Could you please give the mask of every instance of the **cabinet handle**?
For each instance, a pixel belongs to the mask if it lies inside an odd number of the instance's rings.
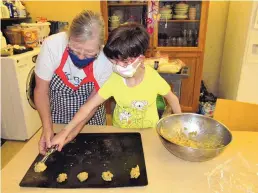
[[[182,67],[181,71],[181,75],[183,75],[187,77],[191,76],[190,75],[190,68],[187,66],[183,66],[185,67]]]

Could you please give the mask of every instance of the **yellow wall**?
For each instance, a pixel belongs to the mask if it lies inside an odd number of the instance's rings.
[[[207,29],[205,49],[204,58],[203,75],[203,79],[209,91],[217,95],[218,93],[218,88],[220,69],[223,51],[225,31],[227,22],[228,10],[229,5],[229,1],[210,1],[208,20]]]
[[[100,1],[26,1],[25,4],[27,10],[31,15],[31,16],[34,22],[35,21],[37,17],[45,17],[49,20],[66,21],[70,22],[68,23],[70,24],[74,16],[84,9],[100,12]]]

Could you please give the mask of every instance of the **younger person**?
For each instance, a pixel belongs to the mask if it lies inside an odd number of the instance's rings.
[[[113,63],[113,70],[114,72],[104,85],[99,89],[98,93],[85,103],[76,114],[69,124],[58,134],[52,139],[52,145],[58,144],[59,146],[58,150],[61,151],[63,145],[72,140],[81,130],[76,130],[77,125],[81,123],[90,113],[93,109],[103,103],[109,98],[113,96],[116,102],[116,106],[113,115],[113,125],[122,128],[154,128],[158,120],[159,120],[156,103],[157,94],[164,96],[174,113],[181,113],[181,110],[178,99],[171,91],[170,87],[166,81],[152,68],[144,65],[144,56],[149,44],[149,36],[144,27],[138,24],[128,24],[119,27],[112,31],[103,50],[108,59]]]

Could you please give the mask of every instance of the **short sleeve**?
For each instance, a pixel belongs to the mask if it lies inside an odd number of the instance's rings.
[[[157,78],[156,82],[158,94],[163,96],[168,94],[171,89],[169,84],[157,73],[156,74],[156,80]]]
[[[51,53],[47,42],[48,41],[45,41],[42,46],[36,62],[35,72],[38,77],[44,80],[49,81],[51,80],[55,70],[56,62],[54,58],[52,51]]]
[[[114,78],[113,79],[114,75],[111,75],[110,77],[99,90],[98,93],[100,96],[106,100],[112,96],[113,96],[113,92],[114,86],[113,82]]]
[[[107,58],[103,52],[104,51],[101,51],[98,57],[94,62],[94,66],[93,68],[94,72],[94,76],[96,80],[99,85],[99,87],[102,87],[104,84],[109,78],[113,71],[112,68],[112,64]]]

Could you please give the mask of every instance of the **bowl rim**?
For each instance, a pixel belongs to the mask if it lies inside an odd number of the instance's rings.
[[[214,119],[210,117],[207,117],[203,115],[192,113],[183,113],[179,114],[171,114],[162,118],[157,122],[156,127],[156,131],[160,137],[166,141],[173,144],[178,146],[181,147],[185,147],[190,148],[194,150],[217,150],[224,149],[228,146],[230,145],[233,140],[233,136],[230,130],[222,123],[221,122]],[[175,116],[179,116],[181,115],[192,115],[207,118],[205,119],[209,119],[213,121],[216,121],[223,126],[224,126],[224,127],[229,133],[231,138],[230,142],[226,145],[222,147],[216,148],[195,148],[183,145],[177,144],[163,137],[159,131],[158,127],[157,127],[159,123],[163,121],[166,118]]]

